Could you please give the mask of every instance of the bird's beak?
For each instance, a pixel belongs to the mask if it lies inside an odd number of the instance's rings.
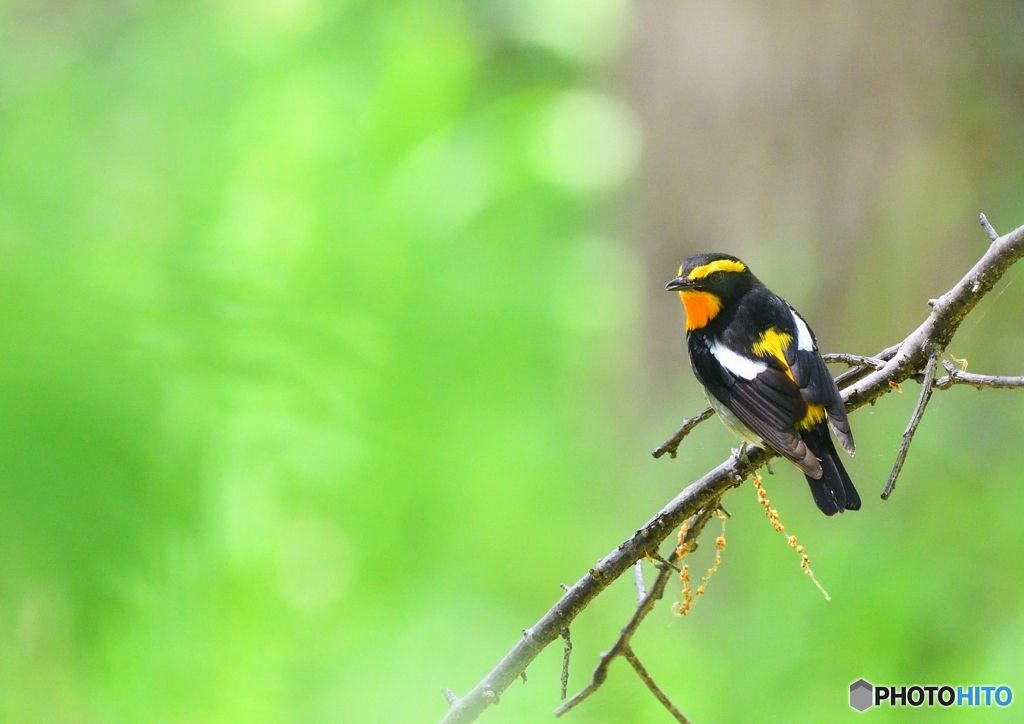
[[[667,283],[665,288],[669,291],[677,291],[691,288],[694,286],[692,282],[685,277],[680,276]]]

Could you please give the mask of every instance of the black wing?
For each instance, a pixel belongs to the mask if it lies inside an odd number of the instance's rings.
[[[797,432],[794,426],[806,417],[809,408],[799,388],[790,377],[780,361],[773,358],[758,359],[768,367],[751,379],[746,379],[733,373],[719,362],[708,346],[707,340],[703,335],[689,334],[688,345],[693,372],[708,392],[728,408],[746,426],[779,453],[796,464],[806,474],[819,479],[822,474],[821,464]]]
[[[844,403],[839,390],[817,348],[816,339],[807,324],[790,308],[795,320],[799,318],[811,338],[812,349],[799,349],[799,330],[794,328],[793,341],[785,350],[785,357],[792,371],[794,379],[808,405],[819,405],[824,407],[830,423],[844,449],[851,455],[855,452],[855,446]]]

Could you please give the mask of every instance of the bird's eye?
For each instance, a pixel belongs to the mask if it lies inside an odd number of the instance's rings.
[[[725,276],[725,272],[721,271],[715,271],[709,276],[709,280],[712,284],[716,284],[720,283],[724,280]]]

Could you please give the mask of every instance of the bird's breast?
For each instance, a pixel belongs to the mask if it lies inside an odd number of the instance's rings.
[[[747,427],[725,404],[720,401],[710,392],[705,390],[706,396],[711,406],[715,411],[723,423],[729,430],[742,439],[751,444],[759,446],[763,446],[764,444],[761,438]]]

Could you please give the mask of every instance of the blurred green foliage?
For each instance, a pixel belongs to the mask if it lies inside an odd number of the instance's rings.
[[[388,2],[43,3],[0,1],[0,640],[0,722],[388,722],[437,720],[445,710],[440,688],[468,691],[572,581],[734,444],[713,422],[693,434],[675,462],[647,455],[700,400],[683,358],[681,310],[658,290],[675,268],[651,268],[632,234],[630,182],[642,173],[642,123],[622,93],[608,91],[643,21],[625,0],[496,3]],[[860,455],[849,466],[867,501],[863,512],[828,521],[815,511],[797,473],[782,466],[764,484],[835,600],[827,604],[799,571],[798,560],[766,523],[748,486],[729,495],[729,543],[722,569],[686,620],[658,608],[635,644],[656,679],[696,722],[833,721],[848,715],[846,686],[860,676],[882,683],[1010,684],[1024,696],[1024,507],[1019,492],[1024,414],[1015,393],[957,389],[935,396],[893,500],[877,501],[915,389],[854,417]],[[1023,60],[991,50],[947,68],[951,135],[927,135],[873,183],[879,190],[839,297],[822,295],[833,261],[774,285],[824,328],[830,346],[867,354],[900,338],[985,246],[972,221],[980,202],[1001,231],[1024,221],[1020,102]],[[1020,374],[1024,292],[1016,272],[971,316],[952,350],[981,372]],[[572,687],[580,685],[627,616],[634,593],[622,580],[576,623]],[[557,701],[559,652],[546,652],[485,718],[495,722],[545,721]],[[616,664],[605,690],[569,717],[578,722],[662,721],[666,715],[628,671]],[[672,347],[671,365],[652,373],[652,335]],[[934,720],[981,721],[990,711],[928,713]],[[648,321],[662,307],[670,307],[674,325],[651,333]],[[1004,27],[998,7],[970,38]],[[767,235],[755,258],[787,252]],[[665,239],[676,260],[689,248]]]

